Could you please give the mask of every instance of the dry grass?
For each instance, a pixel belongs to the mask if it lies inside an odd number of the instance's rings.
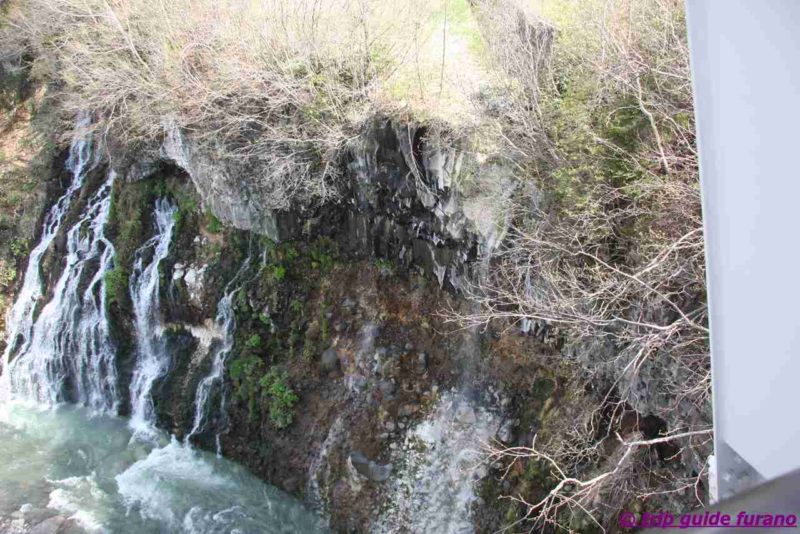
[[[6,17],[3,49],[21,55],[27,52],[36,58],[32,73],[42,79],[59,81],[65,88],[58,95],[67,114],[90,108],[105,119],[100,124],[126,142],[150,142],[163,137],[166,123],[176,125],[200,141],[214,146],[216,155],[249,162],[280,162],[282,175],[295,178],[276,200],[276,207],[285,207],[286,196],[298,200],[326,200],[334,157],[366,117],[381,109],[417,117],[469,122],[474,118],[470,99],[480,77],[476,33],[466,0],[374,2],[357,0],[32,0],[13,4]]]
[[[9,54],[34,56],[33,75],[60,84],[59,103],[68,113],[91,108],[103,119],[97,123],[128,143],[156,143],[172,123],[222,157],[272,169],[262,175],[274,207],[326,200],[334,191],[336,157],[366,117],[381,111],[431,123],[454,139],[473,131],[469,144],[479,161],[490,151],[493,163],[512,170],[520,184],[512,229],[494,262],[493,275],[471,293],[483,311],[457,319],[470,324],[496,321],[508,324],[534,319],[556,326],[573,342],[608,339],[619,349],[610,360],[587,362],[587,375],[612,382],[593,409],[608,416],[605,443],[614,442],[619,457],[597,458],[597,428],[577,424],[565,437],[563,450],[524,450],[528,457],[555,463],[571,486],[592,482],[586,500],[571,502],[565,485],[556,486],[544,504],[526,503],[526,519],[563,523],[562,508],[607,515],[607,508],[595,507],[597,495],[613,495],[614,503],[627,503],[648,493],[684,490],[687,481],[651,477],[626,465],[663,441],[613,434],[630,406],[647,404],[629,387],[646,368],[664,371],[650,386],[660,397],[654,408],[691,450],[699,435],[706,436],[709,411],[708,360],[703,253],[691,89],[681,0],[440,0],[29,0],[12,4],[7,14],[2,46]],[[500,199],[507,188],[498,182],[494,188],[472,185]]]
[[[366,116],[383,109],[420,118],[446,118],[451,122],[474,122],[471,95],[480,79],[475,27],[466,0],[374,2],[357,0],[32,0],[13,4],[5,20],[4,51],[30,50],[35,57],[34,74],[64,84],[60,97],[67,113],[91,109],[104,119],[100,124],[127,142],[152,141],[162,137],[167,123],[174,124],[201,141],[213,142],[217,155],[248,161],[279,161],[286,177],[296,177],[287,194],[301,200],[323,200],[333,189],[326,186],[334,157]]]

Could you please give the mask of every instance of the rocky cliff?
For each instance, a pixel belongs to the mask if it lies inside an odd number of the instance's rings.
[[[614,345],[572,344],[545,322],[508,328],[463,329],[451,321],[452,313],[474,309],[461,290],[486,276],[492,252],[499,246],[510,223],[510,201],[516,187],[506,166],[452,143],[432,142],[425,128],[376,117],[340,154],[335,200],[319,205],[298,205],[286,210],[268,209],[270,190],[261,188],[259,166],[215,158],[209,146],[195,143],[189,134],[173,128],[152,151],[108,144],[109,163],[99,159],[82,187],[64,228],[69,227],[110,171],[121,178],[114,181],[106,233],[115,250],[113,269],[105,275],[105,294],[118,375],[119,415],[132,414],[131,384],[136,374],[136,305],[131,288],[135,261],[151,261],[147,246],[159,231],[152,213],[159,198],[174,206],[173,228],[165,258],[157,264],[159,305],[154,315],[164,339],[165,372],[156,376],[151,391],[156,425],[176,436],[239,461],[267,481],[305,500],[341,531],[496,530],[519,514],[517,502],[496,500],[507,493],[536,494],[552,482],[546,468],[535,461],[506,471],[501,464],[482,465],[479,449],[489,443],[528,446],[534,435],[557,440],[587,415],[587,399],[616,379],[613,371],[586,384],[575,366],[588,358],[605,358]],[[632,426],[654,437],[671,423],[646,415],[655,393],[640,390],[642,420]],[[49,292],[55,286],[66,235],[59,233],[43,265]],[[669,461],[670,449],[652,451],[656,462]],[[682,469],[696,469],[703,459],[687,458]],[[588,529],[589,523],[577,517],[575,528]]]

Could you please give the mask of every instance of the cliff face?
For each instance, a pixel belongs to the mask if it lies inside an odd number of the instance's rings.
[[[115,180],[106,234],[115,247],[115,269],[106,275],[106,295],[121,395],[119,414],[132,412],[129,389],[136,364],[135,307],[130,286],[134,261],[157,230],[152,214],[157,199],[175,204],[174,229],[167,254],[159,265],[160,303],[156,315],[164,334],[165,373],[155,379],[152,389],[155,423],[163,430],[239,461],[267,481],[301,498],[330,518],[332,528],[347,531],[461,528],[494,531],[520,512],[514,502],[497,501],[497,496],[523,491],[529,494],[552,483],[546,472],[530,461],[525,469],[469,469],[480,462],[478,456],[443,454],[445,450],[474,451],[490,439],[512,446],[529,446],[534,436],[557,440],[592,409],[586,399],[618,378],[613,368],[587,387],[573,363],[607,356],[617,348],[603,343],[571,345],[559,332],[541,321],[522,333],[518,328],[459,330],[443,312],[472,310],[461,289],[486,275],[491,253],[501,243],[509,223],[509,204],[515,185],[505,167],[459,148],[429,145],[425,129],[377,118],[341,153],[336,202],[281,211],[269,209],[271,191],[261,187],[259,167],[219,160],[184,133],[173,129],[151,156],[110,145],[110,167],[123,179]],[[643,416],[636,429],[654,437],[673,424],[647,415],[658,393],[640,387],[635,410]],[[80,210],[107,172],[102,162],[81,190],[74,210]],[[61,256],[61,235],[44,266],[47,285],[52,288]],[[683,465],[667,469],[698,470],[703,458],[683,458]],[[652,452],[654,462],[672,457],[668,450]]]
[[[405,453],[425,446],[414,430],[436,412],[443,436],[478,436],[491,440],[500,432],[511,443],[514,419],[503,419],[511,401],[500,376],[503,367],[488,364],[484,354],[497,339],[471,331],[459,331],[439,313],[469,306],[458,294],[462,285],[483,276],[490,252],[499,244],[508,223],[506,206],[515,185],[498,164],[480,163],[461,149],[425,146],[425,130],[376,118],[342,155],[337,202],[285,211],[269,211],[257,170],[217,160],[176,129],[170,132],[154,158],[145,159],[112,153],[112,163],[127,180],[118,187],[116,201],[121,210],[112,232],[118,249],[136,249],[152,231],[146,220],[154,198],[165,194],[177,201],[179,217],[169,255],[163,263],[162,314],[171,358],[169,372],[158,380],[153,392],[159,428],[236,459],[275,485],[302,497],[328,516],[336,529],[365,531],[385,518],[410,514],[415,504],[400,482],[430,467],[423,458],[410,468]],[[209,376],[224,340],[217,303],[231,293],[235,329],[225,361],[224,387],[211,392],[205,424],[195,432],[198,385]],[[438,461],[435,476],[461,483],[463,500],[454,505],[446,494],[429,496],[457,516],[476,503],[471,472]],[[131,304],[123,297],[113,306],[121,346],[130,348]],[[131,244],[123,228],[128,218],[144,220]],[[497,187],[483,190],[478,186],[490,174]],[[488,528],[500,526],[495,516],[483,514]],[[427,526],[434,529],[437,520],[429,517]],[[288,389],[295,398],[276,393]]]
[[[357,255],[384,257],[407,267],[415,265],[444,284],[457,288],[465,276],[473,275],[479,258],[485,258],[500,241],[508,224],[507,207],[514,185],[509,172],[498,165],[478,163],[473,156],[457,148],[439,148],[425,145],[425,128],[396,123],[388,119],[375,119],[341,154],[342,177],[336,185],[338,201],[327,205],[280,211],[264,208],[271,203],[260,179],[259,167],[215,160],[209,148],[202,149],[178,129],[170,129],[160,149],[161,157],[184,170],[195,185],[204,206],[223,222],[239,229],[264,235],[276,242],[312,235],[325,235],[336,239],[347,252]],[[131,179],[137,179],[155,164],[134,164],[126,171]],[[488,174],[492,176],[493,190],[473,191]]]

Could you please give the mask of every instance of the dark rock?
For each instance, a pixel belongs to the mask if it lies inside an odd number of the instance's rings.
[[[427,370],[428,360],[427,354],[424,352],[420,352],[417,356],[414,369],[416,373],[420,374],[424,374]]]
[[[407,417],[412,415],[418,412],[420,408],[419,404],[413,403],[403,405],[399,410],[397,414],[401,417]]]
[[[292,477],[285,480],[283,484],[284,490],[289,493],[293,493],[297,490],[299,486],[299,482],[296,478]]]
[[[395,386],[392,382],[388,381],[382,381],[378,384],[378,388],[382,395],[385,400],[390,400],[394,398]]]
[[[502,424],[497,433],[496,436],[498,440],[504,443],[511,444],[514,440],[516,436],[516,431],[519,424],[519,421],[512,419],[508,419]]]
[[[364,454],[359,451],[352,451],[349,456],[349,460],[355,471],[369,480],[377,482],[382,482],[388,480],[392,470],[392,465],[388,464],[382,465],[368,459]]]
[[[465,404],[461,404],[456,410],[455,419],[459,422],[465,425],[470,425],[475,423],[477,419],[474,411],[469,405]]]
[[[58,515],[47,519],[36,525],[30,529],[29,534],[57,534],[59,530],[67,519],[62,516]]]
[[[322,354],[321,358],[320,363],[322,370],[328,373],[337,371],[340,367],[340,363],[336,349],[332,348],[327,348]]]

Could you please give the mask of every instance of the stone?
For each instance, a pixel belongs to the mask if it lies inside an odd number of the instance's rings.
[[[377,347],[374,354],[373,359],[374,364],[373,369],[373,373],[384,378],[394,377],[399,371],[399,361],[387,347]]]
[[[404,404],[399,410],[398,413],[401,417],[408,417],[419,411],[419,405],[414,403]]]
[[[29,530],[29,534],[57,534],[60,529],[66,520],[63,516],[58,515],[47,519],[39,523]]]
[[[350,464],[355,470],[360,475],[371,481],[378,482],[382,482],[388,480],[392,470],[392,464],[381,465],[367,458],[362,452],[355,450],[350,453],[348,460]]]
[[[36,508],[28,502],[20,507],[19,511],[13,513],[20,515],[17,517],[22,517],[27,524],[37,524],[57,514],[55,510],[48,508]]]
[[[387,421],[384,425],[384,428],[390,432],[394,431],[396,427],[395,423],[391,421]]]
[[[173,267],[173,271],[172,280],[177,281],[181,280],[185,274],[185,269],[183,263],[176,263]]]
[[[334,372],[338,370],[340,366],[337,350],[331,347],[325,350],[322,354],[321,358],[320,363],[322,370],[328,373]]]
[[[515,431],[519,423],[520,422],[516,420],[510,419],[504,422],[500,427],[497,432],[496,436],[498,440],[504,443],[511,444],[515,437]]]
[[[466,425],[470,425],[475,423],[477,419],[473,409],[466,404],[462,403],[456,410],[455,415],[455,419],[459,422]]]
[[[417,374],[423,374],[427,371],[428,359],[428,355],[424,352],[420,352],[417,356],[415,363],[414,369]]]
[[[378,388],[385,400],[391,400],[394,396],[395,386],[392,382],[388,381],[382,381],[378,384]]]

